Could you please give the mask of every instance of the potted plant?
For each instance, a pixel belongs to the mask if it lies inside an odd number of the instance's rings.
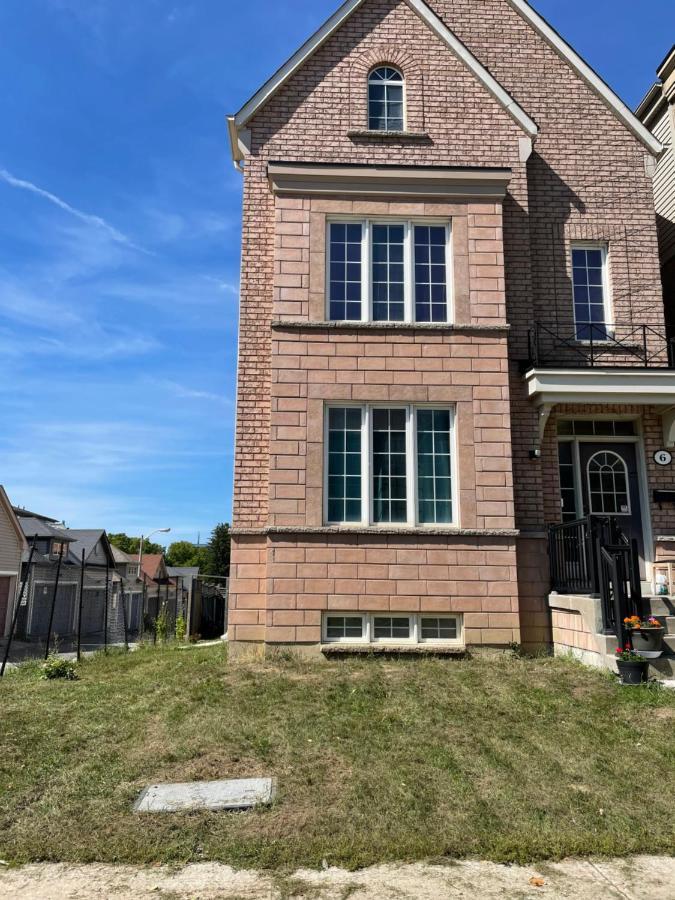
[[[655,659],[661,656],[663,649],[663,636],[666,630],[657,618],[653,617],[641,620],[637,615],[624,619],[624,624],[631,635],[632,648],[645,659]]]
[[[616,647],[616,661],[619,674],[624,685],[638,685],[646,680],[646,673],[648,661],[631,649],[630,645],[626,644],[626,648]]]

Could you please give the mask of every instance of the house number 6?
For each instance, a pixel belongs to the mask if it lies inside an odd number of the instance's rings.
[[[667,466],[672,463],[673,457],[671,453],[667,450],[658,450],[654,455],[654,459],[657,464],[661,466]]]

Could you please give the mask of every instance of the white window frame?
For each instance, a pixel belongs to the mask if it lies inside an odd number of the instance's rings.
[[[326,644],[364,644],[370,642],[368,617],[363,613],[356,611],[347,612],[345,611],[334,611],[330,610],[323,613],[322,620],[322,642]],[[329,638],[327,634],[328,618],[360,618],[362,622],[362,638],[347,637],[335,638]]]
[[[373,612],[365,612],[328,610],[322,613],[322,643],[326,645],[343,645],[410,646],[445,647],[464,646],[464,618],[462,613],[439,613],[395,612],[384,610]],[[327,634],[327,620],[331,617],[361,618],[363,625],[363,638],[346,638],[328,639]],[[453,619],[456,624],[456,639],[422,639],[421,634],[421,621],[426,618],[441,619]],[[375,618],[408,619],[410,624],[410,638],[374,638],[374,622]]]
[[[323,434],[324,438],[323,461],[323,520],[326,525],[348,529],[370,527],[377,529],[404,529],[413,527],[422,529],[455,528],[459,526],[458,449],[456,405],[444,403],[397,403],[390,401],[373,403],[343,402],[332,401],[324,405]],[[374,522],[374,500],[372,486],[373,460],[372,433],[372,412],[376,409],[403,409],[406,413],[406,448],[407,516],[405,522]],[[419,523],[417,427],[417,411],[424,409],[449,411],[450,417],[450,469],[452,518],[450,522],[438,523]],[[361,520],[356,522],[331,521],[328,514],[329,445],[329,410],[355,408],[361,410]]]
[[[385,325],[391,322],[396,324],[447,325],[454,323],[454,289],[452,220],[447,218],[432,218],[360,217],[339,216],[326,218],[325,251],[325,321],[371,323],[375,325]],[[372,257],[372,233],[374,225],[404,225],[404,316],[402,320],[373,320]],[[330,283],[331,249],[330,230],[332,225],[360,224],[362,228],[361,319],[355,320],[330,319]],[[444,227],[446,231],[445,256],[446,278],[446,320],[437,323],[418,321],[415,316],[414,231],[415,226],[428,227]]]
[[[402,70],[396,65],[385,63],[379,63],[369,70],[366,82],[366,129],[374,134],[404,134],[407,130],[408,126],[407,105],[407,80]],[[403,130],[400,132],[395,132],[376,129],[372,129],[370,125],[370,88],[371,78],[374,72],[384,68],[388,68],[397,72],[401,77],[403,113],[402,119],[403,123]]]
[[[426,645],[434,645],[439,646],[463,644],[463,618],[461,615],[449,613],[420,613],[418,617],[418,643]],[[456,638],[424,638],[422,635],[422,619],[453,620],[456,624]]]
[[[577,329],[587,322],[578,323],[576,317],[576,305],[574,293],[574,271],[573,254],[575,250],[600,250],[602,255],[602,273],[603,303],[605,319],[604,323],[594,323],[604,325],[608,338],[614,337],[613,304],[611,289],[611,281],[609,273],[609,246],[607,242],[597,241],[584,241],[580,240],[571,242],[569,259],[572,296],[572,307],[575,332],[575,339],[578,343],[586,345],[603,343],[603,339],[581,339],[577,337]]]

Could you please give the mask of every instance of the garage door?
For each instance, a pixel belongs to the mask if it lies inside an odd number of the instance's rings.
[[[72,634],[74,630],[75,617],[76,584],[60,584],[57,591],[52,629],[52,636],[64,637]],[[53,594],[53,584],[35,583],[29,633],[33,638],[47,637],[48,626]]]

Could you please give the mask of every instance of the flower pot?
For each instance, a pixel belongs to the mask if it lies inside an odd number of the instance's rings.
[[[648,629],[633,630],[631,633],[631,641],[634,651],[646,659],[655,659],[660,657],[663,651],[663,637],[665,630],[664,628],[652,628]]]
[[[628,685],[638,685],[646,680],[646,672],[648,664],[647,660],[639,661],[626,661],[617,659],[617,667],[623,684]]]

